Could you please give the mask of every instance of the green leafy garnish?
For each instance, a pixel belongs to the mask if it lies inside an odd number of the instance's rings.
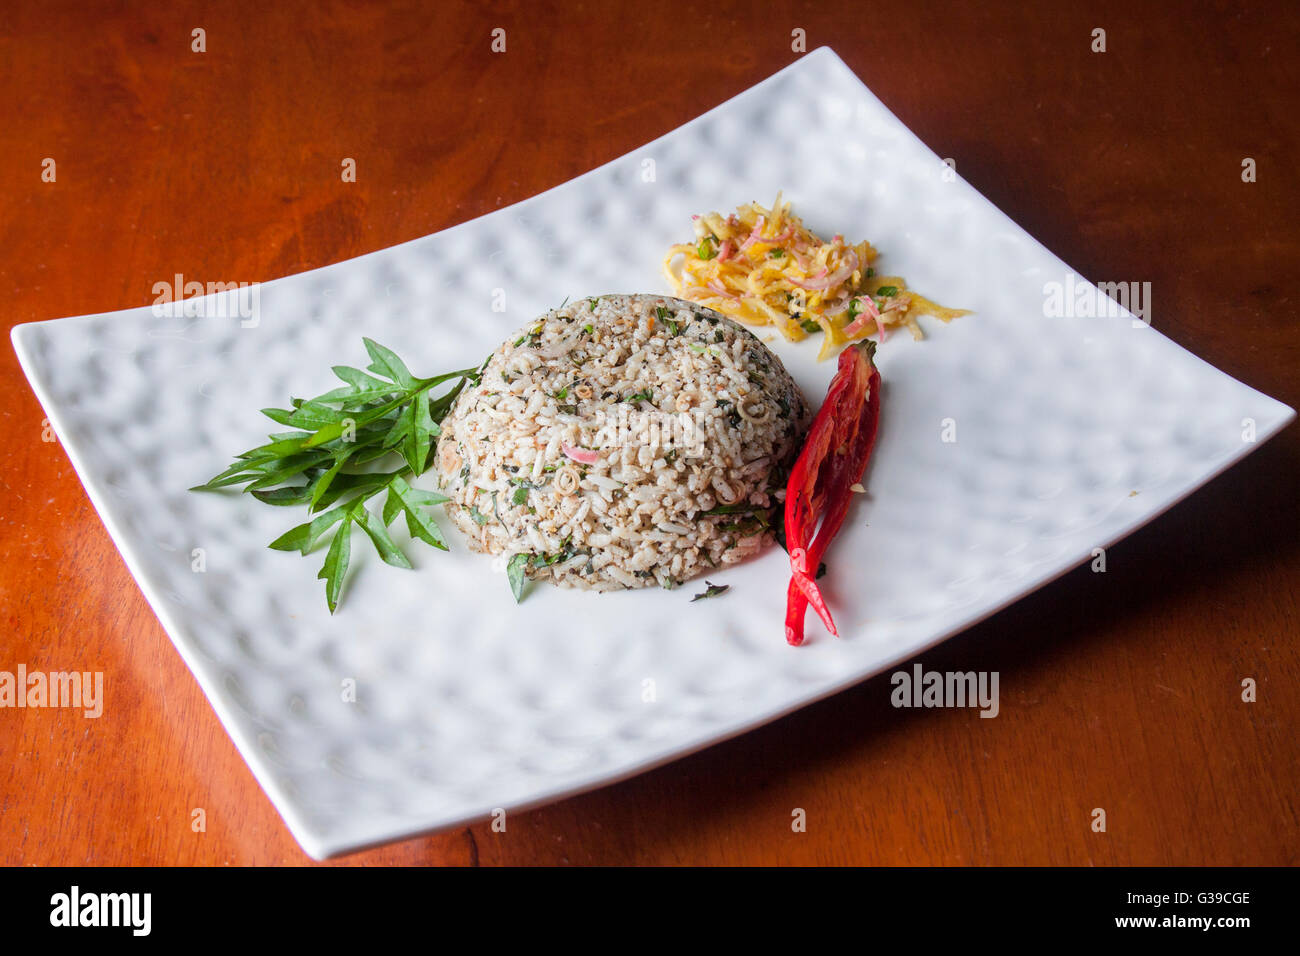
[[[326,592],[327,604],[332,614],[336,609],[342,589],[342,584],[350,561],[350,526],[353,516],[350,509],[346,512],[342,526],[333,538],[324,565],[316,577],[326,581]]]
[[[899,290],[896,286],[888,285],[877,287],[874,294],[883,297],[887,298],[895,296],[899,294]]]
[[[690,604],[703,599],[715,597],[724,593],[729,590],[730,585],[714,585],[706,580],[706,590],[692,597]]]
[[[586,555],[590,553],[574,549],[571,534],[562,541],[561,551],[551,554],[543,554],[521,553],[513,555],[507,565],[507,573],[516,602],[521,599],[526,569],[530,567],[537,568],[545,568],[570,559],[581,554]]]
[[[710,260],[718,254],[716,249],[714,249],[710,238],[703,239],[697,248],[697,255],[702,260]]]
[[[416,538],[440,550],[447,551],[448,547],[438,526],[424,509],[431,506],[444,503],[449,500],[444,494],[411,487],[401,475],[397,475],[388,483],[388,496],[383,511],[384,524],[390,524],[400,514],[404,514],[409,533]]]
[[[676,321],[671,310],[661,306],[655,308],[656,314],[660,321],[664,323],[673,337],[680,335],[683,331],[682,324]]]
[[[769,251],[769,257],[774,258],[782,258],[785,254],[783,249],[779,248],[775,248]]]
[[[370,538],[382,560],[391,565],[407,569],[413,568],[408,559],[392,539],[385,524],[363,507],[357,506],[354,512],[356,522]]]
[[[507,565],[507,573],[512,593],[517,604],[521,599],[525,580],[525,570],[529,563],[532,556],[526,553],[519,553],[512,556]]]
[[[286,551],[297,550],[305,556],[322,534],[345,517],[345,509],[340,507],[319,516],[311,521],[294,528],[279,537],[268,546],[273,549]]]
[[[320,578],[326,582],[326,600],[331,614],[337,609],[351,557],[351,533],[360,527],[382,560],[395,567],[412,568],[410,561],[387,529],[402,514],[412,537],[444,551],[447,544],[427,508],[448,501],[445,495],[412,487],[408,480],[425,472],[431,463],[441,421],[466,384],[478,382],[483,366],[418,379],[394,352],[366,337],[363,341],[371,362],[365,371],[345,365],[332,368],[344,385],[309,400],[293,399],[288,409],[262,409],[267,418],[297,430],[269,435],[269,442],[238,455],[230,467],[193,491],[204,491],[239,485],[265,503],[280,507],[304,505],[312,519],[281,534],[268,547],[307,555],[334,528]],[[387,492],[380,516],[366,508],[368,501]],[[396,467],[386,471],[361,468],[387,457]],[[452,385],[440,395],[439,386]]]
[[[535,347],[539,344],[544,325],[540,323],[532,329],[526,332],[514,341],[513,344],[516,348],[528,341],[530,347]]]
[[[745,516],[741,521],[718,525],[718,530],[725,533],[730,532],[740,532],[742,537],[748,537],[767,530],[770,526],[763,513],[756,513]]]
[[[637,403],[643,401],[648,401],[652,400],[652,389],[646,389],[643,391],[627,395],[621,401],[631,403]]]
[[[703,517],[719,515],[749,514],[761,511],[767,511],[769,509],[754,505],[744,503],[720,505],[699,513]]]
[[[799,324],[803,330],[809,333],[816,333],[822,331],[820,324],[814,320],[805,320]]]
[[[404,388],[411,388],[416,384],[416,380],[399,357],[390,350],[368,338],[364,338],[363,342],[372,361],[371,370],[391,380]]]

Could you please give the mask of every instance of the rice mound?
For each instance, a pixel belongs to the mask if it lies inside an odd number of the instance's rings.
[[[610,295],[577,301],[547,313],[501,344],[486,364],[479,384],[465,389],[443,421],[437,448],[437,473],[449,500],[447,512],[475,549],[501,556],[528,555],[525,574],[562,585],[597,590],[676,585],[703,572],[742,560],[763,548],[773,537],[765,510],[778,504],[810,417],[808,404],[776,355],[739,323],[695,303],[657,295]]]

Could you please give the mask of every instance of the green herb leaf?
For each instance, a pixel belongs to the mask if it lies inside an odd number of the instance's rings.
[[[398,477],[394,483],[403,487],[403,501],[411,504],[412,507],[426,507],[445,503],[451,501],[449,497],[440,493],[411,487],[403,480]]]
[[[385,524],[381,520],[377,519],[363,506],[358,506],[355,512],[355,519],[370,538],[381,558],[388,564],[406,569],[413,568],[409,560],[392,539]]]
[[[740,503],[739,504],[723,505],[719,505],[700,513],[701,517],[720,515],[747,514],[769,510],[755,505]]]
[[[690,604],[703,599],[715,597],[724,593],[730,589],[730,585],[713,585],[706,580],[706,591],[696,594],[691,600]]]
[[[888,285],[877,287],[875,294],[876,295],[887,298],[895,296],[899,294],[899,290],[896,286]]]
[[[314,405],[338,404],[344,413],[364,408],[372,402],[387,400],[395,391],[395,385],[380,382],[377,387],[363,389],[350,386],[339,387],[308,401]]]
[[[386,377],[404,388],[413,388],[417,384],[415,379],[401,359],[392,351],[368,338],[364,338],[363,342],[372,361],[370,370]]]
[[[526,553],[519,553],[512,556],[507,565],[507,573],[512,593],[517,604],[521,600],[525,581],[525,571],[532,556]]]
[[[439,528],[432,518],[420,511],[406,510],[405,516],[408,532],[412,537],[423,541],[439,550],[445,551],[449,550]]]
[[[324,425],[303,442],[303,448],[313,448],[328,444],[338,440],[351,429],[357,429],[384,418],[410,401],[410,395],[399,397],[372,407],[353,416],[346,416]]]
[[[429,492],[411,487],[401,476],[393,478],[390,487],[391,493],[396,496],[399,508],[405,513],[408,530],[411,535],[440,550],[449,550],[437,524],[423,509],[429,506],[443,503],[450,500],[447,496],[434,492]]]
[[[315,542],[324,532],[344,518],[346,512],[346,508],[338,508],[320,515],[313,520],[295,527],[272,542],[268,547],[275,550],[288,551],[298,550],[303,555],[308,554]]]
[[[540,323],[532,329],[522,335],[514,341],[513,345],[517,347],[527,342],[532,346],[538,345],[544,327],[544,323]]]
[[[288,486],[267,490],[254,490],[250,493],[260,501],[269,505],[283,507],[303,505],[309,503],[314,487],[314,482],[298,486]]]
[[[265,473],[265,466],[274,464],[275,459],[271,457],[251,461],[246,460],[236,461],[232,466],[203,484],[191,487],[191,491],[213,490],[253,480]]]
[[[336,531],[318,578],[326,581],[326,597],[329,610],[332,615],[336,610],[342,590],[343,583],[350,560],[350,540],[352,516],[349,511],[345,516],[340,528]]]
[[[702,260],[710,260],[718,254],[717,250],[713,246],[710,238],[703,239],[697,248],[697,255]]]
[[[381,514],[385,526],[391,525],[392,521],[403,511],[403,505],[400,497],[394,488],[393,483],[390,483],[387,496]]]
[[[318,508],[326,508],[340,499],[354,497],[367,497],[382,490],[392,478],[394,473],[376,473],[354,474],[344,472],[336,477],[327,491],[323,493],[317,503]]]
[[[348,411],[312,401],[305,401],[289,417],[288,422],[293,425],[305,428],[318,429],[324,426],[343,422],[350,417]]]
[[[309,501],[309,510],[315,511],[321,498],[328,490],[330,485],[347,462],[351,453],[350,449],[340,454],[335,463],[314,482]]]
[[[392,385],[368,374],[362,370],[347,366],[332,366],[332,370],[337,377],[351,387],[361,390],[367,390],[384,388],[391,392],[393,389]]]
[[[265,408],[260,410],[262,414],[279,424],[284,425],[290,425],[289,419],[293,411],[273,408]]]
[[[262,474],[249,484],[246,489],[251,491],[275,486],[329,460],[330,456],[327,452],[317,452],[290,456],[273,463],[274,467],[270,469],[262,469]]]
[[[402,448],[404,457],[413,474],[418,475],[424,473],[432,446],[433,437],[437,434],[438,427],[430,417],[428,392],[420,392],[404,412],[407,422],[404,426],[405,436]]]
[[[357,452],[351,457],[351,463],[356,466],[362,465],[391,454],[391,449],[385,447],[379,442],[374,442],[358,448]]]
[[[264,460],[270,457],[282,457],[301,450],[303,441],[310,436],[309,432],[295,431],[267,437],[273,439],[268,443],[237,455],[237,459],[256,460]]]

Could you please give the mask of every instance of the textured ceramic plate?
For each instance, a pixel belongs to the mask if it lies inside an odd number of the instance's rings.
[[[523,808],[625,777],[756,726],[886,669],[1022,597],[1148,521],[1275,434],[1295,413],[1204,363],[1132,317],[1049,317],[1044,286],[1070,282],[1071,270],[947,169],[825,48],[667,136],[541,196],[432,236],[261,287],[257,324],[216,316],[141,309],[20,326],[13,337],[22,364],[100,515],[153,608],[260,782],[303,847],[316,858]],[[666,246],[689,235],[691,214],[771,198],[781,188],[814,231],[869,238],[884,252],[880,266],[939,301],[975,311],[949,326],[929,321],[926,342],[895,334],[879,354],[885,389],[880,439],[863,495],[836,545],[826,586],[844,639],[827,639],[810,616],[808,646],[787,648],[781,626],[788,564],[781,550],[713,577],[732,591],[712,601],[688,603],[698,587],[598,595],[538,586],[516,607],[502,572],[455,540],[451,555],[412,548],[416,571],[390,569],[368,554],[355,565],[340,613],[329,617],[312,560],[265,547],[300,517],[243,496],[187,493],[268,428],[255,409],[331,388],[330,364],[363,364],[362,334],[386,343],[423,375],[476,364],[509,333],[562,299],[613,291],[667,291],[659,268]],[[816,343],[773,345],[814,403],[823,395],[833,364],[814,362]],[[193,550],[202,548],[207,570],[193,571]]]

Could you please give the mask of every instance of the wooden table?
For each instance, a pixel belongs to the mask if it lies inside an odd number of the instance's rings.
[[[829,43],[905,123],[1009,215],[1087,277],[1152,282],[1155,327],[1234,376],[1293,405],[1300,404],[1297,352],[1297,18],[1292,5],[1112,3],[1085,14],[1065,4],[796,3],[787,15],[715,0],[692,6],[510,3],[489,14],[480,5],[323,3],[315,13],[276,4],[29,4],[0,21],[0,281],[8,324],[147,305],[154,282],[174,275],[269,280],[410,240],[533,195],[647,142],[792,62],[791,30],[805,29],[809,49]],[[513,818],[504,836],[482,825],[355,855],[341,863],[530,864],[564,863],[1283,864],[1299,861],[1297,728],[1300,428],[1293,427],[1198,494],[1110,551],[1104,575],[1082,568],[923,657],[927,669],[1000,671],[1002,704],[996,721],[967,710],[893,710],[884,676],[748,735],[630,781]],[[0,601],[6,624],[0,668],[104,670],[113,704],[97,722],[53,709],[0,711],[0,864],[306,864],[130,578],[58,444],[41,442],[43,414],[7,348],[0,351],[5,463],[0,472]],[[508,31],[505,55],[489,52],[494,27]],[[357,159],[357,182],[341,182],[341,158]],[[807,833],[791,832],[792,808],[807,810]],[[1244,677],[1257,680],[1258,701],[1240,700]],[[1094,807],[1108,811],[1106,833],[1091,830]],[[190,829],[195,807],[206,810],[206,833]],[[1094,27],[1106,30],[1106,52],[1092,52]],[[1257,182],[1242,182],[1244,158],[1255,159]],[[56,182],[42,181],[44,158],[56,160]],[[203,28],[206,52],[193,52],[193,29]]]

